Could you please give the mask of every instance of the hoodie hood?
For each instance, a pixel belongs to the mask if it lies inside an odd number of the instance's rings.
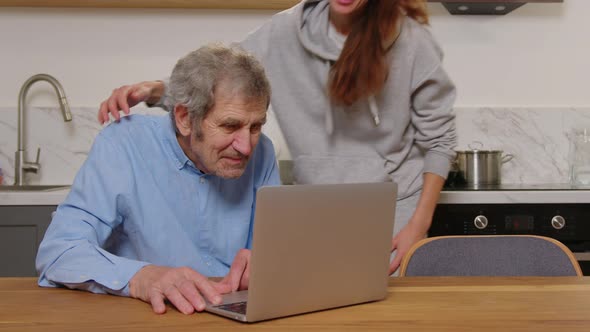
[[[322,76],[326,77],[325,86],[328,84],[329,73],[331,66],[339,57],[342,50],[341,46],[333,39],[329,35],[328,31],[330,27],[329,14],[329,0],[305,0],[300,14],[300,18],[298,36],[301,43],[306,50],[323,60],[324,64]],[[325,113],[325,128],[328,134],[332,134],[334,130],[334,117],[333,113],[338,106],[332,105]],[[374,120],[375,126],[379,126],[379,111],[374,96],[368,97],[368,108]]]
[[[337,60],[341,52],[341,46],[329,37],[328,31],[329,27],[329,1],[325,0],[306,0],[302,7],[298,35],[302,45],[305,49],[319,58],[324,64],[321,75],[325,78],[324,86],[327,87],[331,65]],[[325,112],[325,130],[330,135],[334,132],[334,107],[332,104]]]
[[[341,47],[333,40],[328,36],[329,20],[329,0],[305,0],[300,15],[299,29],[298,36],[304,48],[313,54],[327,61],[335,62],[338,58],[341,52]]]

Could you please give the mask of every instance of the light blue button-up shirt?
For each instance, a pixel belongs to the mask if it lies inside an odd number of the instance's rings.
[[[139,269],[148,264],[176,267],[187,266],[206,276],[225,276],[238,251],[251,245],[256,190],[262,186],[280,184],[273,146],[269,139],[262,135],[243,175],[237,179],[226,179],[202,173],[185,155],[178,142],[169,116],[153,116],[131,115],[104,129],[97,137],[87,159],[79,171],[68,196],[59,206],[40,246],[36,261],[40,286],[63,286],[101,293],[110,293],[129,296],[128,282]]]

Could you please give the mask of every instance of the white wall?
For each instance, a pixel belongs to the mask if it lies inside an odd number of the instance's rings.
[[[504,16],[446,16],[444,8],[432,6],[434,32],[438,38],[446,52],[446,66],[458,86],[459,92],[457,106],[590,106],[590,85],[588,79],[590,72],[590,21],[586,18],[590,10],[590,0],[565,0],[564,3],[548,4],[530,3]]]
[[[238,40],[269,17],[273,12],[216,11],[212,10],[144,10],[120,9],[45,9],[12,8],[0,10],[0,72],[2,76],[0,83],[0,106],[16,105],[20,85],[31,75],[40,72],[52,74],[60,80],[72,105],[77,106],[98,106],[114,87],[140,80],[160,78],[167,76],[178,58],[208,41],[222,41],[227,42]],[[46,96],[31,97],[32,105],[44,105]],[[51,91],[49,87],[39,83],[30,91]]]
[[[1,8],[0,15],[0,106],[16,106],[19,87],[30,75],[40,72],[51,73],[63,83],[72,106],[97,106],[116,86],[141,80],[158,78],[166,76],[178,58],[201,44],[214,40],[227,42],[238,40],[272,15],[273,11],[181,10]],[[590,9],[590,0],[568,0],[560,4],[528,4],[505,16],[452,16],[439,4],[430,4],[433,30],[446,53],[446,66],[459,88],[458,106],[512,106],[516,105],[531,106],[590,106],[590,89],[586,79],[590,73],[590,36],[590,21],[586,18]],[[30,105],[47,106],[56,105],[47,84],[39,84],[31,90]]]

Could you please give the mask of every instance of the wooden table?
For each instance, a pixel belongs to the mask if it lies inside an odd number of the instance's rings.
[[[87,332],[92,331],[227,331],[241,330],[287,331],[300,330],[343,331],[347,330],[364,331],[498,331],[590,331],[590,277],[511,278],[491,277],[407,277],[391,279],[388,298],[383,301],[302,315],[252,324],[239,323],[207,313],[183,315],[171,308],[163,315],[153,314],[149,305],[138,300],[62,289],[45,289],[37,287],[35,278],[0,278],[0,331],[40,331],[44,332],[65,331]]]

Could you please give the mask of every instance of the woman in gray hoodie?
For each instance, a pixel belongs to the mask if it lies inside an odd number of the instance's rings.
[[[413,244],[425,236],[430,226],[438,198],[453,159],[456,136],[452,108],[455,97],[455,88],[442,66],[442,51],[427,28],[428,18],[424,0],[304,0],[293,7],[275,15],[265,24],[247,36],[239,45],[257,56],[264,66],[273,90],[271,105],[294,161],[293,176],[298,184],[394,181],[399,185],[392,249],[396,254],[390,265],[390,274],[397,269],[403,256]],[[165,81],[148,81],[118,88],[100,105],[99,122],[107,121],[110,114],[118,120],[120,109],[129,114],[129,107],[142,101],[169,109],[171,105],[166,105]]]

